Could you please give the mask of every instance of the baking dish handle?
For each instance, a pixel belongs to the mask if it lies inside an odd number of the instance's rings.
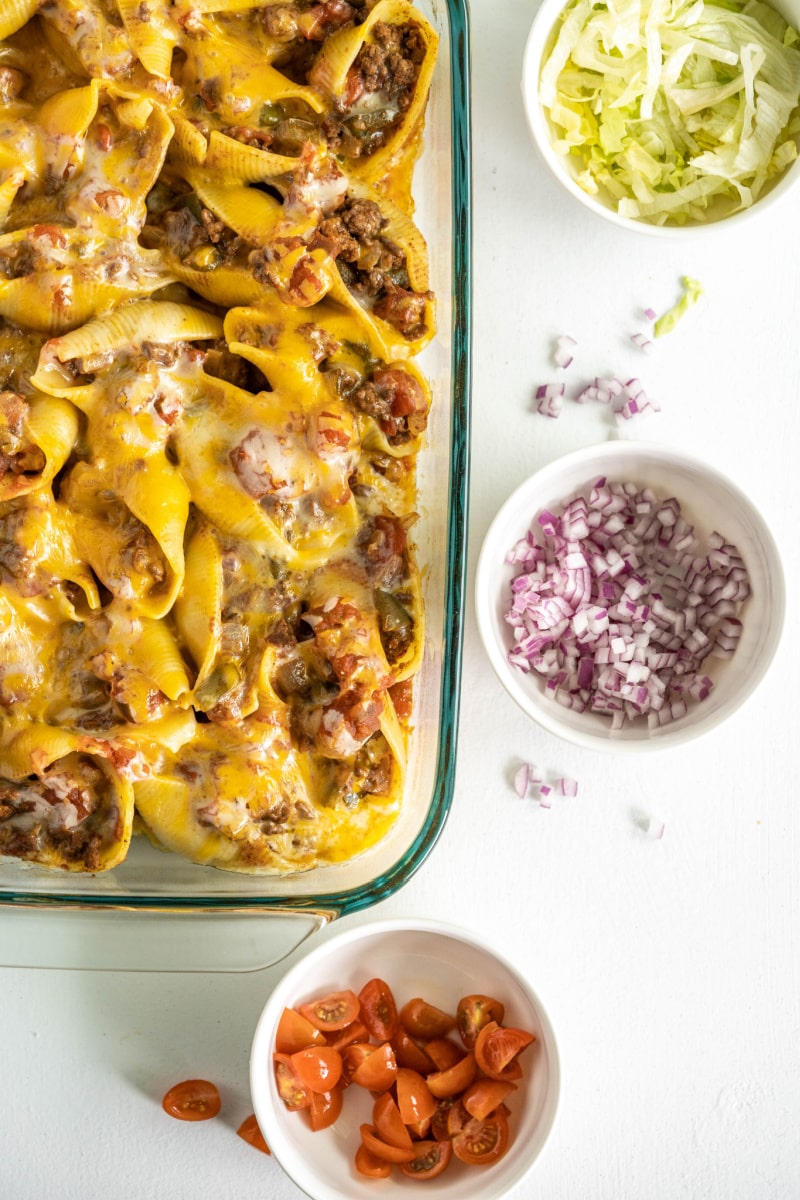
[[[254,911],[162,910],[156,913],[119,910],[54,909],[34,906],[28,908],[0,909],[0,966],[110,970],[185,972],[234,972],[253,971],[278,963],[336,914],[310,910],[306,912]]]

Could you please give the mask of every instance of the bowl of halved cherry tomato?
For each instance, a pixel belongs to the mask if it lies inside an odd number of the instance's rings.
[[[331,937],[298,961],[276,986],[260,1018],[252,1047],[250,1079],[255,1115],[276,1161],[313,1200],[340,1200],[405,1193],[424,1181],[427,1193],[468,1200],[500,1198],[519,1183],[536,1161],[553,1125],[559,1093],[559,1062],[553,1030],[539,998],[515,968],[469,933],[434,922],[383,921],[353,927]]]

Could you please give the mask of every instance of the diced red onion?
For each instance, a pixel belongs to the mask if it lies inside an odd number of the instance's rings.
[[[638,347],[646,353],[651,353],[654,347],[654,342],[644,334],[640,332],[632,334],[630,340]]]
[[[565,369],[570,366],[573,360],[574,356],[572,352],[577,343],[575,339],[569,335],[561,335],[556,340],[553,356],[553,360],[556,366],[562,369]]]
[[[646,319],[650,321],[653,321],[657,319],[657,313],[652,307],[648,307],[643,310],[643,314]]]
[[[557,418],[560,414],[563,404],[563,399],[565,392],[565,385],[561,383],[551,383],[539,386],[536,390],[537,412],[551,418]]]
[[[653,730],[682,717],[710,694],[714,682],[705,669],[706,660],[733,655],[742,635],[741,610],[751,592],[746,567],[737,549],[716,532],[702,546],[675,497],[661,497],[648,487],[599,479],[585,492],[574,496],[556,511],[539,512],[526,535],[506,556],[519,569],[511,584],[511,605],[506,617],[515,637],[508,662],[543,679],[545,693],[561,706],[576,712],[590,711],[608,716],[615,730],[632,721],[644,721]]]
[[[568,797],[573,797],[577,796],[578,790],[578,781],[568,777],[563,777],[556,781],[556,786],[561,795]]]

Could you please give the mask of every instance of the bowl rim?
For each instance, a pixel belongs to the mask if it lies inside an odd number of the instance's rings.
[[[777,653],[786,621],[786,577],[782,556],[766,520],[752,500],[732,477],[693,454],[654,442],[613,438],[559,456],[529,475],[503,502],[484,535],[477,561],[474,590],[476,618],[481,641],[494,672],[504,688],[526,715],[547,731],[572,744],[609,753],[626,754],[652,753],[688,743],[712,731],[740,709],[762,682]],[[696,472],[733,493],[757,530],[765,559],[769,561],[773,595],[770,610],[771,632],[759,660],[748,676],[719,710],[683,724],[664,725],[650,737],[625,738],[572,729],[561,720],[559,706],[522,689],[506,659],[506,650],[500,647],[494,635],[493,606],[496,602],[496,584],[492,581],[497,569],[498,538],[507,520],[528,494],[549,483],[555,486],[562,474],[583,465],[591,475],[595,464],[602,475],[605,460],[621,455],[632,460],[641,455]],[[536,515],[531,504],[531,520]]]
[[[641,219],[625,217],[612,207],[580,187],[553,148],[548,127],[548,120],[539,101],[539,77],[544,49],[560,13],[569,5],[570,0],[542,0],[530,27],[524,47],[521,88],[526,121],[536,150],[556,181],[588,210],[602,217],[618,227],[647,236],[671,239],[690,238],[739,228],[743,222],[749,220],[781,200],[800,177],[799,159],[791,163],[779,178],[748,207],[714,220],[683,225],[660,225]],[[775,6],[781,12],[782,6],[779,0]]]
[[[266,1097],[268,1112],[273,1112],[269,1080],[264,1071],[264,1062],[270,1060],[277,1019],[284,1006],[291,1004],[290,996],[299,976],[307,974],[315,965],[346,945],[373,937],[401,933],[420,933],[454,940],[479,950],[496,961],[518,985],[536,1012],[548,1061],[548,1082],[543,1105],[536,1128],[541,1139],[539,1147],[533,1158],[518,1170],[515,1177],[498,1197],[520,1184],[540,1159],[549,1142],[560,1106],[562,1087],[561,1061],[554,1029],[548,1012],[537,991],[518,967],[480,935],[455,923],[427,918],[386,918],[348,925],[299,957],[277,981],[261,1010],[252,1039],[249,1064],[250,1095],[257,1120],[262,1102],[258,1097]],[[273,1146],[265,1121],[262,1131],[277,1162],[298,1187],[304,1190],[282,1158],[285,1147],[279,1138]]]

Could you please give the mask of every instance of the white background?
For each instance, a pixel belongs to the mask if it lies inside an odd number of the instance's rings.
[[[625,233],[588,213],[546,176],[529,143],[519,92],[523,44],[537,5],[531,0],[472,0],[475,217],[475,317],[470,582],[483,533],[505,496],[534,469],[563,453],[609,436],[608,412],[568,404],[557,422],[533,414],[532,390],[555,375],[549,356],[555,335],[569,331],[580,343],[571,379],[608,373],[636,374],[664,409],[623,432],[695,452],[739,481],[766,514],[783,553],[789,589],[789,621],[779,656],[757,694],[724,728],[685,748],[634,760],[577,750],[534,727],[505,695],[483,656],[469,594],[455,803],[443,836],[417,876],[391,900],[351,921],[381,916],[436,916],[485,934],[528,975],[550,1011],[562,1053],[563,1099],[550,1144],[514,1200],[793,1200],[800,1198],[800,830],[798,826],[798,483],[800,274],[797,267],[798,199],[787,199],[758,220],[713,236],[665,242]],[[1,970],[3,1106],[0,1121],[0,1195],[9,1200],[199,1200],[293,1200],[301,1195],[276,1164],[251,1150],[232,1132],[251,1109],[247,1081],[249,1044],[259,1011],[281,968],[244,975],[120,974],[9,969]],[[159,1107],[166,1086],[191,1075],[219,1081],[225,1106],[218,1121],[195,1125],[170,1121]],[[685,272],[704,283],[706,297],[648,357],[628,342],[648,305],[661,312],[675,301]],[[515,796],[509,780],[523,757],[580,780],[579,796],[542,811]],[[662,841],[647,840],[638,824],[642,815],[666,822]]]

